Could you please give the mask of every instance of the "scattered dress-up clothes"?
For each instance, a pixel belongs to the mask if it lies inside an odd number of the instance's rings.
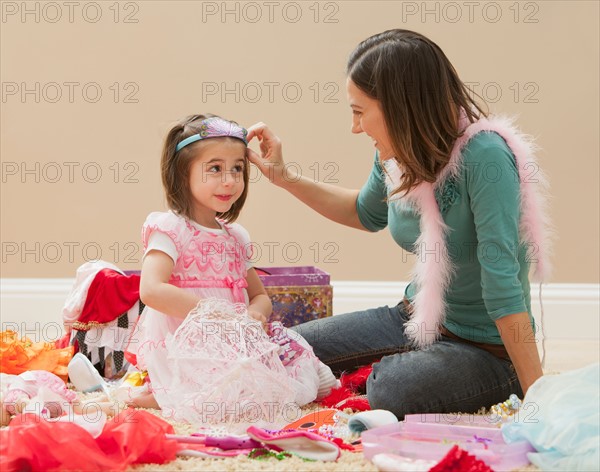
[[[507,443],[527,439],[538,451],[527,455],[529,460],[538,467],[545,471],[575,470],[580,471],[600,471],[600,364],[595,364],[558,375],[546,375],[538,379],[529,389],[525,395],[518,419],[503,426],[502,431]]]
[[[42,370],[50,372],[61,378],[64,382],[68,379],[67,367],[74,353],[74,348],[71,346],[64,348],[56,348],[55,343],[42,341],[36,342],[26,337],[21,338],[17,332],[8,330],[0,333],[0,373],[11,374],[18,375],[27,371],[34,370]]]
[[[127,275],[115,266],[105,261],[86,262],[78,269],[75,283],[65,303],[63,310],[63,321],[67,330],[70,343],[74,345],[76,350],[87,357],[103,377],[110,379],[117,378],[124,374],[129,365],[124,358],[124,351],[129,339],[130,333],[140,314],[139,287],[140,278],[138,274]]]

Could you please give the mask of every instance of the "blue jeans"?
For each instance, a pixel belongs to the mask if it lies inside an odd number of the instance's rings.
[[[366,392],[371,408],[391,410],[401,421],[406,414],[423,413],[474,413],[482,407],[488,408],[494,404],[505,401],[513,392],[522,398],[523,394],[512,363],[475,346],[443,336],[436,343],[422,350],[412,350],[403,331],[409,316],[401,303],[394,307],[383,307],[320,319],[302,324],[292,328],[304,337],[313,348],[316,355],[337,374],[377,361],[367,381]]]

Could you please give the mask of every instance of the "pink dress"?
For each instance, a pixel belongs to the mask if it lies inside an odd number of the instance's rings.
[[[246,308],[248,304],[246,275],[251,255],[250,238],[245,229],[238,224],[227,224],[220,222],[224,230],[211,230],[200,226],[170,211],[150,213],[143,227],[142,236],[145,251],[153,233],[158,232],[169,237],[172,247],[163,251],[176,260],[169,283],[192,292],[202,300],[216,300],[229,303],[231,316],[239,316],[240,306],[247,319]],[[147,306],[140,317],[127,350],[130,358],[139,370],[147,370],[154,396],[162,409],[177,410],[178,406],[173,399],[184,397],[186,388],[180,378],[186,374],[178,371],[178,354],[173,346],[195,329],[201,326],[190,327],[189,315],[185,325],[178,331],[184,320],[161,313]],[[317,359],[308,343],[296,333],[288,330],[279,323],[270,323],[270,337],[261,331],[261,338],[252,347],[260,346],[264,350],[273,350],[277,365],[269,361],[272,372],[284,376],[283,382],[291,389],[291,400],[300,406],[327,395],[336,382],[331,370]],[[205,372],[202,366],[193,363],[207,362],[203,352],[197,352],[197,362],[186,357],[185,364],[189,371]],[[220,347],[214,343],[224,342],[208,340],[206,344],[194,344],[194,350],[211,351]],[[270,389],[265,385],[264,392],[282,390],[279,386]],[[195,398],[196,403],[205,399]],[[244,319],[244,324],[253,321]],[[206,381],[213,377],[206,375]],[[205,318],[212,315],[204,313]]]

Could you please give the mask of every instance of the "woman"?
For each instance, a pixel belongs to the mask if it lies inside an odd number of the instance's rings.
[[[280,141],[266,125],[259,123],[249,129],[249,139],[259,138],[262,157],[250,151],[250,159],[273,183],[281,187],[330,220],[362,230],[377,231],[387,226],[399,246],[418,255],[414,279],[406,289],[404,300],[394,307],[383,307],[310,322],[295,328],[313,347],[317,356],[337,372],[377,361],[367,382],[367,395],[372,407],[390,410],[402,419],[405,414],[427,412],[472,412],[507,399],[512,392],[522,396],[542,373],[530,308],[529,263],[535,261],[535,276],[541,279],[547,276],[545,224],[542,201],[537,192],[541,177],[538,171],[531,180],[534,163],[529,142],[505,120],[490,118],[475,101],[440,48],[425,36],[406,30],[391,30],[373,36],[360,43],[350,56],[347,69],[347,92],[353,116],[352,133],[366,133],[373,141],[377,150],[372,171],[362,190],[343,189],[295,175],[284,166]]]

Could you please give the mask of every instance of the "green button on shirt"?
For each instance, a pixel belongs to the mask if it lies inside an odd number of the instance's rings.
[[[519,244],[520,190],[518,174],[514,157],[504,140],[498,134],[491,132],[480,132],[469,141],[463,151],[463,165],[457,178],[446,182],[436,193],[436,200],[449,230],[446,237],[447,248],[454,268],[454,274],[446,294],[447,307],[445,325],[448,330],[463,338],[482,343],[503,344],[494,321],[506,315],[528,311],[533,325],[530,304],[529,265],[527,261],[525,245]],[[387,192],[383,170],[376,155],[373,169],[357,200],[357,210],[360,221],[369,231],[378,231],[388,226],[396,243],[409,252],[415,253],[414,245],[419,235],[419,215],[402,199],[386,203]],[[406,289],[405,295],[409,300],[414,297],[416,288],[412,282]]]

